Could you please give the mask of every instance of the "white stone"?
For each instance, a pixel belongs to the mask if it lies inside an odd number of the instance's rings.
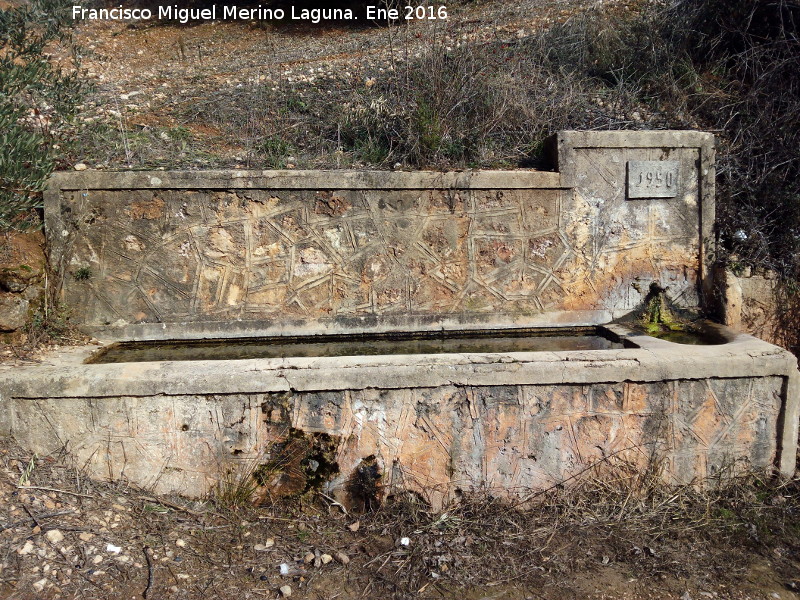
[[[22,555],[26,555],[31,553],[35,547],[32,541],[31,540],[27,540],[22,548],[21,548],[17,550],[18,554]]]
[[[46,532],[45,536],[51,543],[56,544],[64,540],[64,534],[57,529],[53,529]]]

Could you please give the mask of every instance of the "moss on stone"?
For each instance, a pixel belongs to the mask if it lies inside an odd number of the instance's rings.
[[[676,313],[670,306],[666,293],[666,289],[661,287],[658,283],[653,282],[647,295],[644,302],[644,309],[640,316],[639,321],[643,329],[648,333],[655,333],[665,331],[682,331],[686,329],[688,321],[679,317]]]

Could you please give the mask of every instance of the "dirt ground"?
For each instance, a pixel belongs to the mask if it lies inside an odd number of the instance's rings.
[[[89,128],[70,164],[60,165],[67,170],[80,163],[96,169],[132,168],[360,168],[359,157],[341,149],[336,132],[323,131],[333,120],[328,113],[364,109],[391,116],[390,100],[367,92],[381,87],[381,81],[415,60],[424,48],[441,46],[443,50],[465,45],[511,44],[590,9],[625,12],[648,0],[526,0],[514,3],[494,1],[448,3],[448,21],[422,21],[388,27],[348,27],[335,23],[308,25],[218,22],[189,25],[147,23],[131,25],[112,22],[83,22],[77,29],[76,41],[82,46],[82,67],[95,89],[79,116]]]
[[[468,498],[440,513],[431,512],[419,498],[396,498],[372,512],[354,514],[317,492],[256,507],[231,487],[204,501],[157,497],[119,482],[105,483],[88,480],[65,456],[34,457],[7,440],[0,447],[0,592],[2,598],[188,598],[236,599],[293,597],[315,599],[354,598],[551,599],[791,599],[800,597],[800,482],[778,485],[747,479],[713,491],[663,489],[635,482],[642,494],[631,496],[630,473],[617,469],[570,490],[554,489],[523,509],[485,497]]]

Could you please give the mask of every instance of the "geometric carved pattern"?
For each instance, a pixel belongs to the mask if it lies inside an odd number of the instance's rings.
[[[87,324],[271,319],[281,317],[308,319],[369,315],[482,313],[535,314],[568,310],[623,311],[637,307],[652,280],[668,288],[671,299],[684,306],[697,306],[696,287],[699,268],[699,226],[696,182],[691,176],[695,150],[676,150],[673,155],[686,175],[677,198],[629,202],[624,197],[624,155],[611,160],[607,148],[599,155],[590,150],[575,151],[575,163],[586,181],[571,189],[259,189],[233,190],[189,189],[89,190],[62,193],[61,204],[64,226],[75,232],[71,266],[89,266],[94,277],[83,281],[66,279],[65,298]]]
[[[773,464],[777,452],[775,434],[781,407],[782,377],[721,379],[545,385],[449,386],[400,389],[366,389],[292,393],[287,402],[285,394],[172,395],[159,418],[152,418],[152,399],[131,396],[87,402],[85,398],[15,399],[13,403],[17,433],[42,448],[69,443],[77,458],[101,477],[128,468],[165,492],[178,489],[199,495],[206,493],[217,466],[233,458],[263,457],[263,450],[293,428],[308,432],[327,432],[337,441],[336,461],[341,471],[329,486],[334,493],[345,493],[350,477],[366,455],[375,455],[384,474],[382,485],[402,487],[430,495],[435,504],[457,489],[488,488],[504,493],[547,488],[613,456],[644,466],[656,456],[666,468],[666,477],[683,484],[704,478],[737,458],[760,470]],[[71,418],[50,420],[64,410]],[[33,400],[39,411],[23,408]],[[198,438],[217,442],[198,444]]]
[[[383,465],[394,465],[394,475],[403,478],[396,484],[421,490],[479,487],[509,491],[517,489],[541,489],[571,477],[595,463],[616,456],[644,466],[655,457],[666,467],[665,476],[680,484],[702,479],[731,464],[731,458],[743,459],[750,467],[765,468],[773,463],[776,453],[774,434],[780,409],[781,377],[571,385],[502,386],[384,391],[351,391],[340,410],[348,415],[333,431],[349,442],[338,457],[346,473],[349,462],[357,463],[359,456],[348,456],[351,443],[375,453]],[[293,426],[303,429],[315,413],[312,409],[299,412]],[[357,414],[350,414],[351,406],[359,406]],[[303,398],[301,406],[314,403]]]
[[[158,322],[282,316],[314,317],[373,314],[478,312],[495,310],[541,312],[552,307],[541,298],[564,296],[559,274],[575,255],[560,224],[560,189],[472,191],[416,190],[391,191],[351,190],[338,191],[254,190],[245,192],[191,191],[92,191],[83,195],[93,219],[83,223],[74,250],[73,265],[89,265],[95,275],[86,282],[69,281],[67,292],[74,305],[89,305],[94,324],[112,323],[120,319],[136,322]]]

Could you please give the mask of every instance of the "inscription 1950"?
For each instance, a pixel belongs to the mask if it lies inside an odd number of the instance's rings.
[[[679,161],[628,161],[627,195],[629,199],[652,198],[669,198],[676,197],[678,193],[679,177]]]

